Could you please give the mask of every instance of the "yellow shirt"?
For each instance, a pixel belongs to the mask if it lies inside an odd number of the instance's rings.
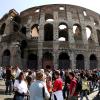
[[[88,81],[86,80],[82,80],[82,90],[89,90],[89,88]]]

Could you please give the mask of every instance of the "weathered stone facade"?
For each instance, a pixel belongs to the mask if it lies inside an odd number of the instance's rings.
[[[90,10],[78,6],[70,5],[58,4],[54,4],[56,5],[47,5],[36,7],[30,8],[24,11],[19,14],[14,10],[13,9],[9,11],[9,13],[4,16],[3,17],[0,21],[0,40],[1,38],[0,47],[0,65],[2,66],[11,65],[13,66],[17,64],[21,67],[27,67],[32,69],[35,68],[35,69],[43,67],[44,69],[48,64],[52,67],[64,68],[68,68],[75,69],[73,68],[84,69],[88,69],[99,68],[100,66],[100,15]],[[86,33],[88,33],[89,37],[88,38]]]

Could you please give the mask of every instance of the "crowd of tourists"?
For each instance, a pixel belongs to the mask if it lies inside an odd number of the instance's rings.
[[[45,69],[31,70],[27,69],[25,70],[21,70],[18,66],[12,67],[13,66],[8,66],[5,68],[0,67],[0,79],[4,80],[5,82],[6,89],[5,90],[5,94],[8,95],[14,94],[13,100],[50,100],[78,100],[79,97],[81,99],[79,100],[83,100],[83,97],[86,97],[86,100],[89,100],[88,95],[96,89],[98,89],[98,96],[100,93],[100,69],[86,70],[77,70],[79,69],[72,70],[64,69],[66,70],[60,69],[52,69],[51,71],[49,64]]]

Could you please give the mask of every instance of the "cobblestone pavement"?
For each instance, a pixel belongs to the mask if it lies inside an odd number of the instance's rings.
[[[5,91],[4,93],[5,89],[5,84],[3,80],[0,80],[0,100],[12,100],[13,94],[11,95],[5,95]],[[89,98],[89,100],[100,100],[100,96],[97,96],[98,91],[96,90],[88,96]],[[82,100],[87,100],[85,98]],[[80,99],[79,98],[79,100],[80,100]]]

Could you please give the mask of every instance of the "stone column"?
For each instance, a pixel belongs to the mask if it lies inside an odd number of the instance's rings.
[[[88,43],[87,37],[86,34],[86,29],[84,23],[84,18],[82,14],[79,14],[80,22],[81,29],[82,35],[82,39],[84,44],[87,45]]]
[[[92,31],[91,35],[93,39],[97,46],[99,46],[98,37],[97,36],[97,32],[94,26],[96,26],[94,24],[94,20],[91,16],[90,18],[91,22]]]
[[[58,34],[58,21],[59,23],[58,18],[58,12],[54,12],[54,17],[55,23],[53,25],[53,30],[54,28],[53,35],[53,55],[54,59],[53,57],[54,67],[58,67],[58,60],[57,62],[58,58],[58,52],[59,44],[58,37],[59,39]]]
[[[100,54],[97,58],[98,63],[97,68],[99,68],[100,70]]]
[[[68,38],[69,40],[70,48],[75,48],[75,44],[74,46],[75,43],[73,31],[73,27],[72,20],[72,16],[71,12],[67,12],[68,25]]]
[[[0,55],[0,65],[2,68],[2,61],[3,51],[1,46],[0,48],[0,52],[1,50]]]
[[[26,67],[24,68],[28,67],[27,64],[28,54],[27,50],[24,50],[24,53],[23,64],[22,63],[23,67]]]
[[[19,46],[15,46],[9,49],[12,51],[13,51],[11,55],[10,65],[14,66],[17,65],[21,68],[23,68],[21,60],[21,52]]]
[[[43,50],[42,52],[43,48],[43,44],[44,38],[44,30],[45,16],[43,12],[40,16],[40,22],[39,27],[39,31],[38,44],[38,69],[41,68],[42,68],[42,58],[43,52],[42,54]]]
[[[70,65],[71,69],[76,69],[75,56],[74,52],[70,52],[70,63],[71,67]]]
[[[86,69],[90,69],[90,64],[89,55],[86,53],[84,57],[84,68]]]

